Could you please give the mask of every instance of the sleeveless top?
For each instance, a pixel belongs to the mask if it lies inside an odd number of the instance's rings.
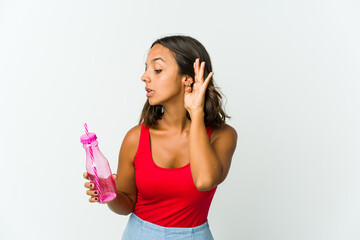
[[[175,168],[163,168],[155,164],[152,158],[150,143],[149,129],[142,123],[139,145],[134,161],[135,173],[135,178],[137,189],[137,200],[134,210],[134,214],[143,220],[165,227],[195,227],[204,224],[207,220],[209,208],[217,187],[207,191],[199,191],[194,184],[189,163],[183,167]],[[209,125],[206,129],[209,139],[213,128]]]

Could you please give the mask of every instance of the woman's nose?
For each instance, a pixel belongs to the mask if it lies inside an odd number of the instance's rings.
[[[146,70],[143,75],[141,77],[141,81],[145,82],[147,82],[145,81],[150,82],[150,80],[149,75],[148,77]]]

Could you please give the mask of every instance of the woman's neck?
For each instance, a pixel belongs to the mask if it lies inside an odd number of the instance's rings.
[[[173,130],[177,132],[181,133],[185,131],[189,131],[191,122],[186,116],[186,112],[187,112],[184,106],[184,103],[181,103],[177,104],[169,104],[164,106],[164,113],[162,117],[162,119],[158,120],[157,128],[163,130]]]

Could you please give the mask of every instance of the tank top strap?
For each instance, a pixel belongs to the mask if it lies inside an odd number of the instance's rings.
[[[147,149],[148,149],[150,145],[149,138],[149,131],[148,127],[145,126],[143,122],[141,125],[141,129],[139,142],[138,149],[136,155],[140,155],[145,154],[147,153]]]
[[[206,126],[206,129],[209,140],[210,140],[210,138],[213,128],[213,126]]]

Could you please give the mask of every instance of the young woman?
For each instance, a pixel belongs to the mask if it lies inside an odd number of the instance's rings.
[[[117,174],[113,175],[118,193],[118,197],[106,205],[117,214],[126,215],[131,214],[123,236],[125,240],[137,239],[141,240],[182,239],[213,239],[207,220],[208,213],[211,202],[217,187],[226,178],[231,164],[231,160],[236,147],[237,133],[233,128],[225,123],[226,114],[221,105],[221,95],[214,85],[212,68],[210,58],[204,46],[196,39],[186,36],[168,36],[155,41],[150,48],[145,65],[145,71],[141,78],[145,85],[145,91],[147,98],[138,125],[129,130],[124,138],[119,155]],[[86,193],[91,196],[90,202],[98,202],[97,191],[93,190],[94,184],[86,181],[85,187],[90,189]],[[84,172],[84,177],[88,180],[88,175]]]

